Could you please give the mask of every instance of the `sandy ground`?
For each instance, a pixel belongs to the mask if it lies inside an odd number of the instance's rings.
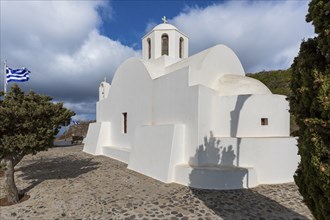
[[[19,219],[127,219],[235,219],[313,219],[311,213],[304,204],[295,184],[265,185],[253,189],[220,191],[214,190],[198,190],[176,184],[165,184],[130,170],[126,169],[126,164],[111,159],[103,156],[92,156],[82,152],[82,145],[67,147],[59,147],[53,148],[46,152],[41,152],[34,156],[26,156],[16,168],[16,182],[19,189],[30,194],[30,199],[19,204],[0,208],[0,220]],[[3,197],[3,177],[0,177],[0,197]]]

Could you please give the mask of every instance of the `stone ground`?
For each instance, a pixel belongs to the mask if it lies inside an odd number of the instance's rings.
[[[277,185],[263,185],[253,189],[220,191],[214,190],[199,190],[176,184],[165,184],[135,172],[127,169],[125,164],[103,156],[91,156],[82,152],[82,145],[53,148],[46,152],[41,152],[34,156],[26,156],[16,168],[16,181],[18,188],[29,194],[30,199],[19,204],[0,208],[0,220],[19,219],[159,219],[267,219],[313,219],[311,214],[304,204],[295,184],[293,183]],[[0,177],[0,197],[3,197],[3,189],[4,178]]]

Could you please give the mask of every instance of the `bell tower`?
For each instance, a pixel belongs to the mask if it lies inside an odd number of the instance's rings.
[[[164,65],[168,65],[179,61],[183,59],[188,57],[188,37],[180,31],[173,25],[169,24],[165,16],[161,19],[164,22],[156,26],[148,33],[142,38],[142,55],[144,60],[152,62],[161,59],[165,60]]]

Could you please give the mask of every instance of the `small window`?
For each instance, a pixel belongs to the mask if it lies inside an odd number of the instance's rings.
[[[183,52],[184,48],[184,40],[181,36],[180,38],[179,43],[179,58],[183,58],[183,56],[184,50]]]
[[[161,55],[169,55],[169,38],[167,34],[163,34],[161,37],[162,43],[162,51]]]
[[[148,59],[151,59],[151,42],[150,38],[147,39],[148,49]]]
[[[122,131],[125,135],[127,132],[127,112],[123,112],[125,113],[122,113],[123,117],[123,124]]]
[[[268,124],[268,118],[261,118],[261,125],[263,126],[267,126]]]

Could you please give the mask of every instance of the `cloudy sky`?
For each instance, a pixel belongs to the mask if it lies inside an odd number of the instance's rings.
[[[126,59],[133,56],[141,57],[141,39],[148,31],[161,22],[161,18],[165,15],[171,24],[175,25],[189,37],[190,55],[218,44],[224,44],[233,49],[240,59],[246,72],[252,73],[264,70],[287,69],[298,52],[302,39],[314,36],[313,26],[304,22],[308,7],[308,1],[300,0],[284,1],[280,0],[270,1],[208,1],[178,0],[160,1],[154,0],[134,1],[118,0],[114,1],[80,0],[0,0],[0,55],[1,63],[6,60],[9,67],[14,68],[27,67],[31,72],[30,81],[18,84],[23,88],[52,96],[54,100],[64,102],[66,106],[76,112],[75,120],[95,119],[95,104],[98,98],[98,84],[106,77],[110,83],[118,66]],[[3,81],[1,76],[1,90]]]

